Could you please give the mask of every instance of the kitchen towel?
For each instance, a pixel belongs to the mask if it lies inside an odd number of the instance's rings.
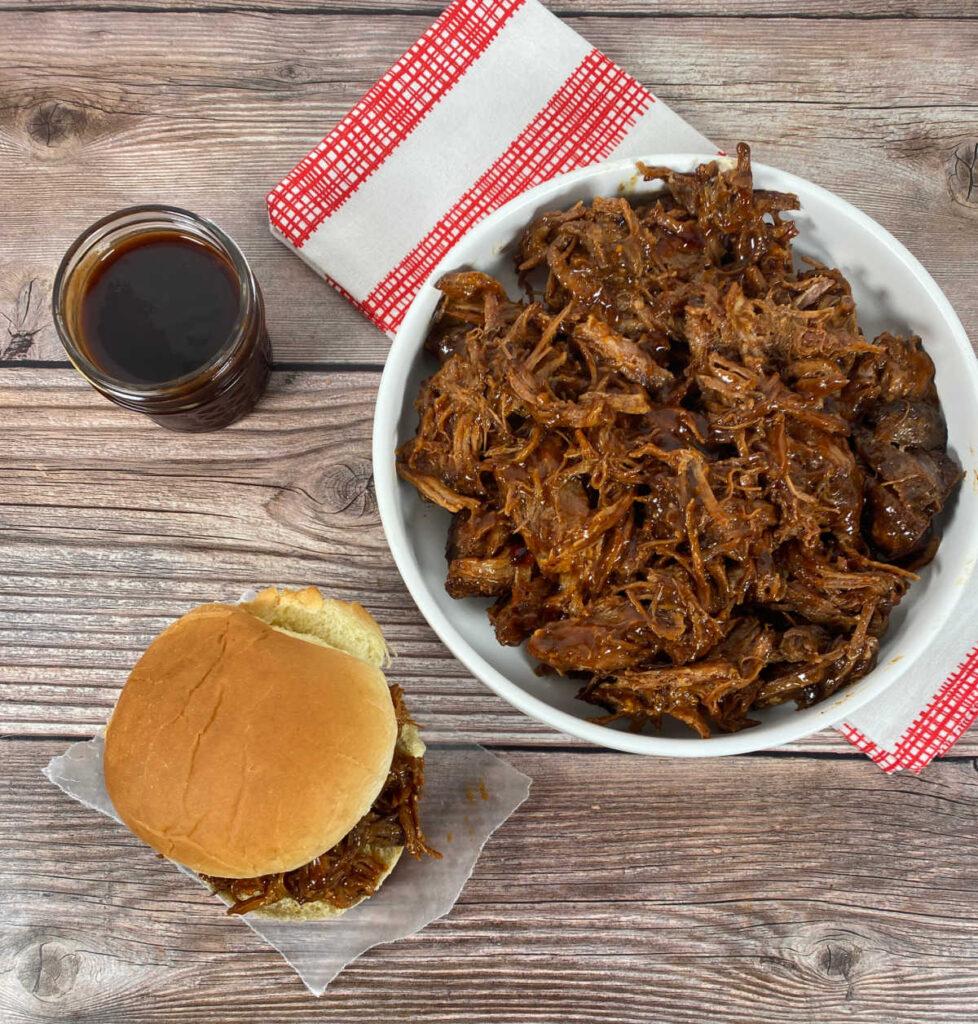
[[[394,335],[415,293],[455,242],[480,219],[530,187],[598,161],[641,152],[716,152],[716,148],[635,80],[534,0],[456,0],[350,112],[267,197],[272,231],[390,336]]]
[[[632,155],[672,152],[717,153],[721,152],[654,95],[535,0],[456,0],[344,118],[266,197],[272,232],[385,332],[393,337],[416,291],[458,239],[486,215],[535,184],[596,162]],[[887,772],[907,768],[916,772],[950,747],[978,715],[978,649],[961,660],[971,641],[953,628],[927,652],[925,665],[909,666],[899,684],[841,726],[842,733]]]

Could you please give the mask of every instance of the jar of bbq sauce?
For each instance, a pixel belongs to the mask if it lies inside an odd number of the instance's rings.
[[[72,244],[62,261],[53,286],[53,318],[59,337],[72,363],[101,394],[118,405],[145,414],[163,427],[184,431],[214,431],[235,421],[253,409],[267,382],[271,358],[261,291],[244,257],[234,242],[212,222],[177,207],[149,205],[123,209],[96,222]]]

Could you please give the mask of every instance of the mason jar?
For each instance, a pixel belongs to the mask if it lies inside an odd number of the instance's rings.
[[[251,411],[266,387],[271,359],[262,292],[244,256],[231,238],[212,222],[180,208],[163,205],[148,205],[126,208],[102,218],[81,234],[66,252],[55,278],[53,293],[53,318],[61,343],[74,366],[98,392],[119,406],[144,414],[165,428],[183,431],[208,431],[225,427]],[[94,283],[118,255],[154,243],[154,239],[206,249],[209,257],[222,262],[233,283],[228,290],[227,337],[215,337],[210,346],[215,348],[200,365],[167,380],[139,380],[139,374],[121,373],[85,333],[86,302]],[[135,359],[146,339],[133,336],[131,342]],[[118,326],[124,337],[129,329],[124,323]],[[138,309],[138,294],[129,303]],[[232,302],[235,287],[237,292],[236,310]]]

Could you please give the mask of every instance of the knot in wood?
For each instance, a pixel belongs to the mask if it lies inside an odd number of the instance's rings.
[[[83,110],[57,101],[49,101],[41,104],[31,113],[27,125],[27,133],[32,140],[47,147],[57,147],[70,138],[81,134],[86,126],[86,116]]]
[[[73,988],[79,972],[81,958],[77,952],[56,939],[38,939],[24,948],[17,959],[15,970],[19,983],[29,995],[41,1001],[55,1001],[61,999]]]
[[[840,994],[847,1001],[856,998],[860,977],[872,972],[874,964],[871,940],[851,929],[817,924],[803,927],[801,934],[794,936],[785,946],[777,960],[778,965],[790,969],[797,979],[813,989]]]
[[[328,467],[324,470],[321,484],[322,504],[324,509],[333,514],[343,514],[358,518],[371,514],[375,507],[372,471],[369,462],[352,461]]]
[[[951,152],[947,164],[948,187],[953,200],[960,205],[973,209],[978,209],[978,138],[972,138],[960,144]]]
[[[851,944],[830,938],[821,949],[818,956],[818,964],[823,974],[829,978],[842,978],[848,982],[859,958],[859,949]]]

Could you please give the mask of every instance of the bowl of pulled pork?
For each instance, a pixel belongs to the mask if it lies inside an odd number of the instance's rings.
[[[752,162],[745,143],[734,157],[663,156],[596,165],[537,186],[488,217],[460,241],[416,297],[390,350],[376,406],[373,461],[379,508],[393,556],[411,594],[433,629],[471,673],[518,709],[558,730],[613,749],[674,756],[707,756],[751,751],[789,742],[839,722],[910,673],[926,672],[926,646],[953,614],[978,556],[977,364],[962,324],[931,277],[900,243],[855,207],[801,178]]]

